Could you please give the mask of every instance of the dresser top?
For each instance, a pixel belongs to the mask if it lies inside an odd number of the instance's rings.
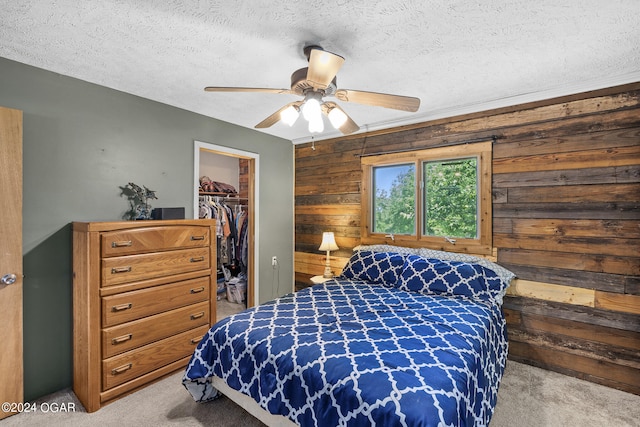
[[[96,232],[120,230],[136,228],[168,226],[211,226],[215,225],[215,219],[181,219],[179,220],[149,220],[127,221],[88,222],[73,222],[72,227],[73,231],[90,232],[94,231]]]

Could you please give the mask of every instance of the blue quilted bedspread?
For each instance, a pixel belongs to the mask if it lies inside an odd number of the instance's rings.
[[[356,280],[341,279],[314,286],[237,314],[214,325],[198,346],[186,370],[183,383],[196,400],[203,401],[218,397],[207,378],[218,376],[233,388],[251,397],[269,412],[283,415],[301,426],[460,426],[487,425],[491,419],[507,355],[507,346],[505,322],[499,305],[464,297],[423,294]]]

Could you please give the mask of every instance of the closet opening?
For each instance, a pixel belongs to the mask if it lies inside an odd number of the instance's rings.
[[[258,286],[257,261],[258,244],[255,229],[258,219],[258,184],[256,180],[259,162],[258,154],[203,142],[195,141],[194,160],[194,218],[214,218],[218,220],[216,236],[216,258],[214,267],[218,278],[217,288],[211,292],[217,292],[216,305],[216,321],[257,304]]]

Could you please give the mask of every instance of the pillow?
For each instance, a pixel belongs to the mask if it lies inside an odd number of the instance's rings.
[[[501,288],[504,287],[504,291],[509,286],[511,281],[515,276],[515,274],[503,267],[487,259],[471,255],[435,250],[424,248],[420,248],[418,252],[419,255],[426,258],[433,258],[466,262],[474,264],[478,264],[488,269],[492,270],[502,283],[497,286]]]
[[[425,258],[466,262],[482,266],[486,275],[492,279],[488,281],[489,288],[497,301],[500,305],[513,278],[516,277],[514,273],[503,267],[487,259],[471,255],[423,248],[411,248],[382,244],[374,245],[360,245],[353,250],[392,251],[403,254],[410,254],[419,255]]]
[[[465,262],[424,258],[417,255],[408,255],[396,287],[402,290],[428,294],[434,294],[448,296],[463,296],[478,301],[494,302],[494,298],[488,289],[485,281],[483,267],[479,265],[470,264]]]
[[[507,288],[511,279],[505,283],[502,277],[495,271],[491,268],[489,268],[482,264],[471,263],[471,265],[480,272],[481,272],[487,289],[495,301],[501,306],[503,302],[503,298],[506,293]],[[500,267],[513,276],[511,278],[516,277],[510,271]]]
[[[412,254],[419,255],[420,248],[413,248],[405,247],[383,244],[373,244],[371,245],[362,245],[356,246],[353,250],[355,251],[359,250],[363,250],[377,252],[393,252],[407,255],[408,254]]]
[[[379,283],[391,287],[397,282],[405,262],[405,258],[402,254],[391,252],[355,251],[344,268],[340,276],[342,278],[361,280],[375,283]]]

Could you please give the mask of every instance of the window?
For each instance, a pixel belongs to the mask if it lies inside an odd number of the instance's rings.
[[[491,141],[479,143],[365,157],[361,159],[363,169],[362,218],[362,243],[381,243],[393,236],[394,242],[408,246],[422,246],[453,251],[483,254],[491,254]]]
[[[478,211],[478,184],[477,157],[463,159],[423,162],[423,179],[424,222],[423,234],[431,236],[442,236],[468,238],[477,239]]]
[[[378,233],[415,234],[415,164],[400,164],[396,165],[373,167],[373,230]]]

